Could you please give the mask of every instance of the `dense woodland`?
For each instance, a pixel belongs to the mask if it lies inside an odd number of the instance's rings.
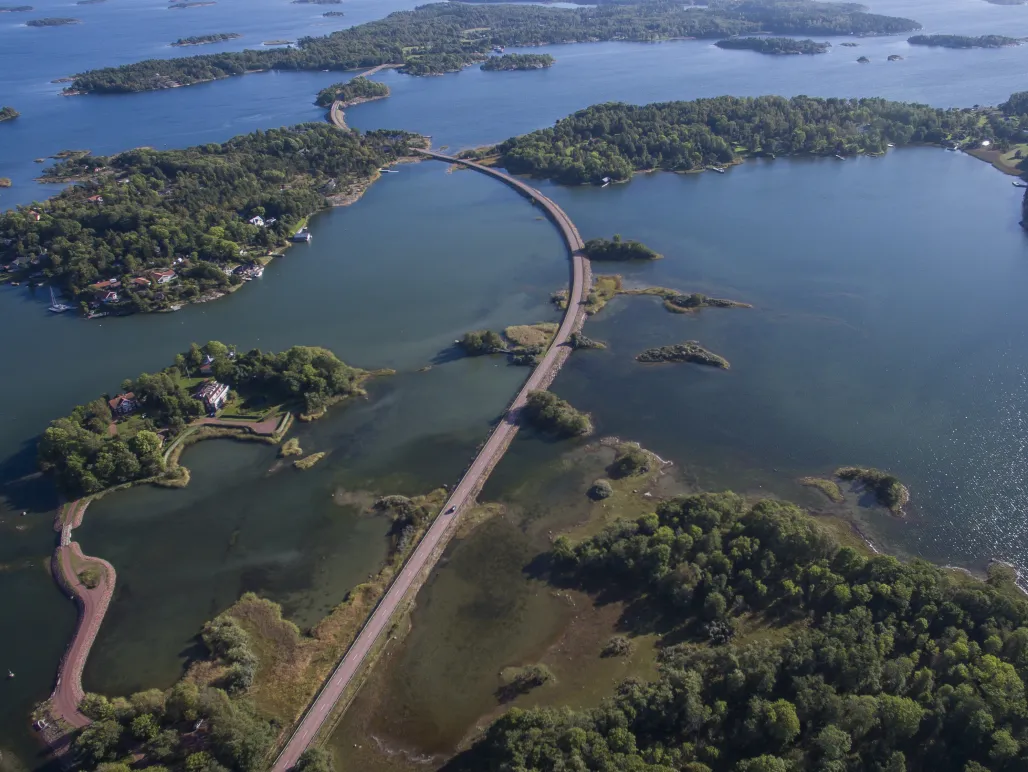
[[[624,240],[620,234],[614,234],[613,239],[595,238],[585,241],[582,252],[591,260],[604,261],[622,261],[659,259],[663,256],[640,242],[633,240]]]
[[[296,127],[255,132],[222,143],[164,152],[142,147],[113,156],[72,158],[57,165],[53,174],[86,179],[44,203],[18,207],[0,214],[0,266],[9,265],[9,273],[45,279],[84,304],[96,302],[97,292],[90,286],[102,280],[119,280],[117,311],[151,311],[232,287],[241,281],[231,268],[283,246],[305,217],[326,205],[326,196],[367,179],[381,166],[407,154],[424,140],[408,132],[344,132],[325,124],[305,124]],[[176,280],[161,285],[151,279],[157,269],[175,269]],[[264,227],[249,221],[261,216]]]
[[[789,772],[793,770],[977,772],[1024,769],[1028,762],[1028,704],[1024,690],[1028,671],[1028,601],[1013,587],[1013,572],[997,565],[986,584],[917,560],[906,565],[889,556],[868,556],[839,544],[816,521],[789,503],[766,500],[752,505],[729,493],[695,495],[669,500],[635,522],[622,521],[577,545],[558,537],[552,552],[554,582],[628,603],[627,621],[662,634],[661,671],[655,682],[627,679],[603,706],[587,712],[548,709],[512,710],[495,722],[476,745],[451,767],[460,770],[579,770],[651,772]]]
[[[388,86],[382,83],[370,80],[364,77],[355,77],[349,81],[333,84],[321,90],[318,94],[315,102],[318,106],[327,107],[337,100],[351,104],[362,101],[386,97],[391,93]]]
[[[489,57],[481,66],[481,70],[492,71],[530,70],[547,68],[556,63],[554,57],[548,54],[513,54]]]
[[[87,495],[123,483],[157,476],[165,471],[162,432],[168,440],[205,412],[204,404],[193,396],[198,382],[208,377],[230,386],[236,399],[254,402],[269,406],[282,404],[316,415],[335,399],[359,393],[364,371],[346,365],[325,348],[296,346],[280,353],[265,353],[255,349],[243,354],[215,340],[176,356],[174,365],[157,373],[145,373],[122,384],[123,391],[133,393],[138,406],[129,417],[116,423],[106,395],[76,409],[68,416],[53,421],[42,436],[38,449],[40,468],[54,474],[61,490],[71,497]]]
[[[984,35],[975,37],[969,36],[937,34],[939,35],[918,35],[910,37],[907,42],[912,45],[932,46],[963,49],[976,48],[997,48],[1014,45],[1018,45],[1022,42],[1016,38],[997,35]]]
[[[684,37],[717,38],[762,32],[803,35],[898,33],[920,28],[913,20],[866,13],[855,5],[796,0],[781,3],[770,0],[723,0],[703,8],[687,8],[667,0],[633,5],[606,5],[595,8],[548,8],[539,6],[434,4],[392,14],[382,19],[320,37],[304,37],[292,48],[211,54],[179,59],[153,59],[127,65],[88,71],[77,76],[68,91],[107,93],[153,90],[196,83],[261,70],[349,70],[389,63],[402,64],[402,71],[416,76],[454,71],[485,58],[492,47],[611,40],[650,41]]]
[[[18,117],[21,114],[13,108],[8,106],[0,106],[0,122],[11,120]]]
[[[543,432],[559,437],[567,437],[585,435],[592,432],[593,426],[588,415],[577,410],[569,403],[551,392],[543,390],[529,392],[526,404],[521,411],[521,419],[529,425]]]
[[[1024,97],[1016,95],[998,109],[942,109],[881,99],[828,99],[805,97],[723,97],[637,106],[619,103],[597,104],[558,121],[555,126],[512,138],[483,153],[500,153],[502,163],[510,172],[552,178],[568,184],[598,183],[607,177],[623,181],[636,171],[654,169],[685,172],[730,163],[748,155],[824,155],[884,152],[890,143],[900,145],[915,143],[942,144],[976,143],[987,138],[1000,150],[1021,139],[1028,122]]]
[[[744,37],[716,41],[715,46],[725,49],[735,49],[750,50],[760,53],[772,55],[820,54],[827,52],[831,46],[828,42],[818,43],[810,39],[798,40],[790,38],[772,37]]]

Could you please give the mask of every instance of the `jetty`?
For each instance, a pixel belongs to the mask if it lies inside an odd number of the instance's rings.
[[[341,701],[352,698],[360,684],[366,659],[392,624],[396,613],[406,607],[436,564],[458,528],[462,516],[471,506],[495,466],[503,456],[519,428],[520,414],[530,392],[549,386],[570,354],[570,336],[585,322],[584,299],[591,282],[589,260],[583,255],[584,243],[576,227],[561,208],[538,190],[502,171],[467,160],[428,150],[418,150],[425,157],[461,165],[492,177],[509,186],[541,208],[558,229],[566,243],[571,263],[571,278],[568,303],[559,328],[550,345],[459,482],[411,556],[369,616],[360,632],[297,724],[282,751],[271,768],[272,772],[285,772],[294,766],[332,716]]]

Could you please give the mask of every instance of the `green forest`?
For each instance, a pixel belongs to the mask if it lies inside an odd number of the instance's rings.
[[[388,86],[382,83],[370,80],[364,77],[355,77],[349,81],[333,84],[321,90],[318,94],[315,102],[318,106],[327,107],[337,100],[347,103],[352,104],[362,101],[380,98],[389,96],[390,90]]]
[[[857,5],[798,0],[777,3],[770,0],[721,0],[708,6],[687,8],[666,0],[631,5],[605,5],[595,8],[550,8],[534,6],[437,3],[391,14],[383,19],[319,37],[302,37],[295,47],[210,54],[178,59],[152,59],[121,66],[93,70],[77,75],[67,90],[72,93],[109,93],[141,91],[175,87],[262,70],[349,70],[389,63],[402,65],[401,72],[423,75],[454,71],[483,60],[493,47],[614,40],[649,41],[688,37],[717,38],[762,32],[802,35],[901,33],[921,28],[912,20],[866,13]]]
[[[918,35],[910,37],[907,42],[912,45],[931,46],[966,49],[973,48],[998,48],[1007,46],[1020,45],[1021,41],[1015,38],[998,35],[984,35],[975,37],[969,36],[940,34],[938,35]]]
[[[21,114],[13,108],[8,106],[0,106],[0,122],[11,120],[18,117]]]
[[[254,132],[217,144],[167,151],[140,148],[109,157],[91,156],[72,158],[55,165],[54,175],[85,179],[47,201],[0,213],[0,259],[14,276],[30,275],[45,279],[85,305],[96,302],[100,288],[90,287],[103,280],[118,280],[118,302],[108,307],[120,312],[157,310],[216,291],[224,291],[242,282],[230,269],[282,247],[304,218],[326,205],[326,196],[368,179],[380,167],[410,153],[411,148],[424,143],[419,136],[403,132],[344,132],[325,124],[304,124],[296,127]],[[154,271],[173,268],[175,280],[159,284]],[[257,216],[264,221],[263,226],[249,221]]]
[[[584,243],[582,252],[591,260],[606,261],[652,260],[662,258],[662,255],[640,242],[632,240],[624,240],[620,234],[614,234],[613,239],[597,238],[590,239]]]
[[[558,121],[555,126],[512,138],[481,154],[499,154],[501,164],[513,173],[550,178],[566,184],[598,183],[607,177],[625,181],[636,171],[655,169],[684,172],[730,163],[751,155],[824,155],[885,152],[887,145],[976,143],[988,137],[1000,150],[1021,139],[1022,127],[1028,128],[1025,99],[1017,94],[997,109],[939,108],[874,98],[850,99],[799,97],[722,97],[636,106],[622,103],[597,104]]]
[[[490,57],[481,65],[481,69],[487,71],[499,71],[528,70],[548,68],[555,63],[554,57],[548,54],[502,54],[504,55]]]
[[[213,43],[222,42],[243,37],[238,33],[217,33],[208,35],[192,36],[178,39],[170,45],[178,47],[209,44]]]
[[[760,53],[772,55],[819,54],[826,53],[832,46],[828,43],[818,43],[810,39],[798,40],[790,38],[772,37],[742,37],[717,41],[715,45],[720,48],[729,49],[751,50]]]
[[[578,544],[558,536],[550,556],[553,584],[587,590],[602,602],[624,602],[626,630],[661,633],[660,674],[652,683],[629,678],[595,710],[513,709],[494,722],[477,743],[448,767],[451,771],[579,770],[651,772],[789,772],[797,770],[904,772],[910,770],[977,772],[1024,769],[1028,761],[1028,700],[1028,602],[1013,584],[1013,570],[994,565],[987,583],[916,560],[909,563],[844,547],[814,519],[790,503],[766,500],[750,505],[741,496],[727,493],[684,496],[660,503],[653,514],[619,522]]]
[[[588,415],[577,410],[571,404],[549,391],[537,390],[529,393],[526,404],[521,410],[521,417],[524,422],[540,431],[559,437],[568,437],[585,435],[592,432],[593,426]]]
[[[206,411],[203,403],[194,396],[197,386],[210,377],[231,387],[230,399],[273,407],[280,404],[315,415],[341,397],[357,395],[366,372],[346,365],[327,349],[297,345],[281,353],[264,353],[257,349],[241,354],[220,342],[212,341],[177,355],[173,365],[157,373],[146,373],[122,383],[122,391],[133,395],[137,407],[127,416],[114,416],[106,395],[74,409],[70,415],[53,421],[42,435],[37,452],[41,470],[54,474],[60,489],[72,499],[128,482],[158,476],[165,471],[164,444]]]

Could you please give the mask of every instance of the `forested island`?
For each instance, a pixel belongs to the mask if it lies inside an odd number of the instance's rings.
[[[8,121],[19,117],[20,113],[12,107],[6,106],[2,106],[0,109],[0,122]]]
[[[555,335],[559,325],[552,322],[543,322],[529,325],[514,325],[506,327],[502,334],[491,330],[479,330],[467,332],[457,341],[457,345],[469,356],[479,356],[493,354],[503,354],[507,356],[510,363],[516,365],[535,366]],[[576,348],[589,346],[579,344]],[[579,337],[587,342],[583,335]]]
[[[494,71],[532,70],[551,67],[556,61],[550,54],[519,54],[513,53],[490,57],[481,65],[481,70]]]
[[[730,364],[726,359],[706,349],[693,339],[682,344],[676,344],[648,349],[636,356],[637,361],[645,363],[693,363],[711,366],[726,370],[730,369]]]
[[[25,12],[29,12],[34,10],[34,6],[0,6],[0,13]]]
[[[985,583],[916,559],[907,563],[845,545],[818,521],[790,503],[766,499],[754,503],[731,493],[704,493],[662,501],[643,517],[621,520],[576,543],[558,536],[549,555],[551,586],[584,590],[602,601],[625,604],[618,630],[628,635],[659,632],[659,675],[651,681],[629,678],[600,707],[580,711],[552,708],[512,709],[495,721],[471,748],[446,766],[454,772],[495,772],[518,769],[683,770],[697,772],[787,772],[791,770],[960,770],[974,772],[1017,768],[1027,740],[1023,717],[1028,711],[1024,683],[1028,676],[1028,603],[1014,585],[1014,572],[997,564]]]
[[[343,0],[292,0],[292,4],[302,4],[325,5],[334,5],[341,4]]]
[[[835,475],[841,479],[861,484],[872,493],[880,504],[898,515],[903,513],[903,509],[909,501],[910,497],[909,491],[898,478],[891,474],[877,469],[866,467],[842,467],[836,470]]]
[[[241,285],[258,260],[285,246],[307,216],[327,205],[327,196],[348,193],[369,183],[380,167],[408,155],[425,141],[420,136],[398,131],[344,132],[322,123],[254,132],[219,144],[164,151],[142,148],[107,157],[86,155],[56,163],[53,175],[85,180],[46,201],[0,213],[0,265],[14,276],[45,280],[79,302],[84,311],[112,312],[155,311],[214,296]]]
[[[47,18],[28,20],[25,24],[30,27],[51,27],[69,25],[81,23],[79,19],[63,17],[49,17]]]
[[[388,97],[390,93],[389,87],[382,83],[359,76],[348,81],[330,85],[319,92],[315,101],[318,106],[327,107],[339,100],[344,108],[372,100]]]
[[[826,53],[831,47],[830,43],[818,43],[810,39],[800,40],[789,38],[767,37],[743,37],[716,41],[715,46],[725,49],[737,49],[752,50],[760,53],[774,55],[814,54]]]
[[[322,16],[327,18],[336,17],[341,17],[345,16],[345,13],[341,11],[330,11],[322,13]]]
[[[890,144],[937,144],[978,146],[985,138],[1000,150],[1020,140],[1022,126],[1028,126],[1028,107],[1016,95],[997,109],[942,109],[881,99],[826,99],[806,97],[723,97],[637,106],[620,103],[594,105],[558,121],[554,127],[533,131],[476,153],[483,156],[498,156],[499,163],[512,173],[551,178],[566,184],[600,183],[606,179],[627,180],[634,172],[656,169],[685,172],[733,163],[747,156],[828,155],[884,152]]]
[[[593,426],[588,415],[577,410],[569,403],[551,392],[543,390],[529,392],[527,401],[520,414],[521,419],[527,424],[545,433],[560,437],[582,436],[592,432]]]
[[[623,240],[620,234],[615,234],[612,239],[598,238],[590,239],[584,243],[583,252],[590,260],[608,261],[653,260],[662,258],[663,256],[640,242],[632,240]]]
[[[117,67],[93,70],[77,75],[68,93],[110,93],[152,90],[192,84],[259,70],[347,70],[393,63],[409,74],[424,75],[454,71],[483,60],[494,47],[611,40],[650,41],[688,37],[719,38],[762,32],[802,35],[894,33],[916,30],[920,25],[912,20],[866,13],[857,6],[800,0],[786,4],[751,0],[724,0],[705,8],[687,8],[667,2],[649,2],[636,5],[606,5],[594,8],[550,8],[534,6],[439,3],[391,14],[385,18],[320,37],[303,37],[293,49],[277,51],[250,50],[177,59],[153,59]]]
[[[337,400],[365,393],[360,386],[370,373],[346,365],[326,349],[298,345],[279,353],[264,353],[257,349],[242,354],[216,340],[176,355],[174,364],[157,373],[146,373],[122,383],[122,393],[113,398],[108,394],[74,410],[69,416],[52,421],[39,442],[39,468],[54,475],[61,490],[71,498],[96,493],[111,487],[140,480],[162,478],[168,470],[164,450],[198,418],[225,410],[237,418],[263,418],[265,414],[292,410],[316,416]],[[246,421],[237,422],[241,431],[245,431]]]
[[[910,37],[907,42],[912,45],[965,49],[976,48],[997,48],[1009,46],[1020,45],[1022,41],[1020,39],[999,35],[966,36],[958,35],[936,34],[938,35],[918,35]]]
[[[181,47],[201,45],[216,43],[240,38],[243,36],[238,33],[218,33],[209,35],[193,36],[179,39],[172,43],[171,46]]]

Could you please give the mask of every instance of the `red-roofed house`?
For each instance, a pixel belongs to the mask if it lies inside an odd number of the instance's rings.
[[[133,391],[128,393],[120,394],[107,402],[113,414],[121,416],[126,415],[132,412],[136,409],[137,405]]]
[[[158,284],[165,284],[176,278],[176,274],[174,270],[166,269],[168,270],[158,270],[153,272],[153,275]]]

